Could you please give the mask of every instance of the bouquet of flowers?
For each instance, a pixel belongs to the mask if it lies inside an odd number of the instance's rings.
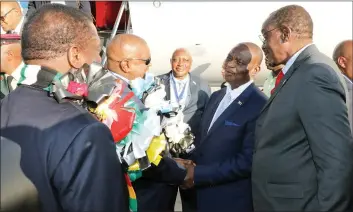
[[[104,69],[98,64],[94,64],[86,68],[87,78],[86,83],[88,86],[88,92],[85,93],[85,102],[83,106],[87,108],[97,119],[108,126],[111,131],[114,140],[116,144],[116,151],[122,164],[124,165],[126,172],[125,177],[128,185],[130,198],[130,210],[135,211],[137,210],[136,196],[130,182],[135,180],[142,176],[141,171],[148,168],[151,164],[158,165],[162,157],[161,153],[165,150],[166,142],[163,134],[161,134],[160,119],[154,110],[148,110],[136,96],[127,83],[115,77],[108,71]]]
[[[194,147],[193,143],[194,141],[194,136],[191,132],[190,126],[183,121],[184,116],[179,105],[172,104],[170,101],[166,101],[165,98],[166,94],[164,85],[160,83],[159,79],[154,77],[151,73],[147,73],[144,79],[139,78],[131,82],[132,89],[137,96],[142,100],[146,107],[156,112],[163,117],[161,125],[162,130],[167,140],[168,148],[169,152],[178,158],[180,154],[184,154],[190,152]]]

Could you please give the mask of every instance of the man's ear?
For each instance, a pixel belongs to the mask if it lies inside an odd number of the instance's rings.
[[[80,53],[80,48],[77,46],[73,46],[69,48],[68,55],[68,60],[71,66],[77,69],[81,68],[83,65],[82,59]]]
[[[257,66],[253,69],[249,72],[251,73],[249,73],[251,78],[254,78],[257,73],[260,72],[261,68],[259,64],[258,66]]]
[[[120,62],[120,67],[123,72],[128,73],[130,72],[130,64],[128,60],[124,60]]]
[[[280,28],[282,33],[281,38],[281,42],[283,43],[288,42],[291,34],[291,29],[288,27],[284,25],[285,26],[283,26]]]
[[[343,69],[347,68],[346,67],[346,65],[347,61],[345,57],[341,56],[339,58],[338,56],[337,62],[339,67]]]
[[[7,61],[12,61],[14,56],[14,52],[11,50],[9,50],[3,53],[7,55]]]

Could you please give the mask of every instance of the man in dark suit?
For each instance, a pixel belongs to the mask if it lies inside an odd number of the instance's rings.
[[[12,34],[1,34],[1,59],[0,82],[0,99],[4,98],[6,95],[17,87],[17,83],[19,79],[21,74],[21,70],[24,64],[22,62],[21,52],[20,35]]]
[[[55,97],[56,93],[53,84],[60,86],[59,78],[70,71],[76,71],[85,64],[89,64],[98,59],[100,50],[100,40],[90,17],[74,8],[56,4],[49,4],[42,7],[30,16],[23,29],[23,33],[21,38],[22,56],[26,65],[22,72],[19,87],[1,101],[1,135],[7,144],[14,142],[13,149],[21,165],[12,164],[18,173],[22,173],[35,185],[38,195],[41,211],[129,211],[128,193],[123,171],[115,150],[115,146],[109,129],[76,103],[69,100],[59,103]],[[18,185],[21,178],[14,177],[7,182],[0,181],[2,189],[6,184]],[[15,197],[27,196],[18,193],[14,195],[5,195]],[[33,192],[23,189],[22,193]],[[63,31],[64,27],[70,30]]]
[[[351,40],[345,40],[347,41],[343,41],[337,45],[334,51],[333,58],[339,68],[344,76],[348,91],[346,94],[348,110],[349,118],[351,126],[352,134],[353,132],[353,114],[352,110],[353,106],[352,107],[353,91],[352,93],[353,85],[352,81],[353,79],[353,70],[352,66],[353,64],[352,57],[353,45],[353,41]]]
[[[252,186],[254,207],[254,211],[347,211],[351,200],[353,157],[352,146],[353,140],[350,130],[345,99],[345,90],[339,78],[339,70],[332,60],[320,52],[312,42],[313,30],[313,23],[309,14],[303,7],[296,5],[290,5],[278,9],[269,16],[262,26],[262,35],[263,47],[273,60],[275,64],[286,64],[282,71],[282,77],[259,117],[256,126],[256,135],[255,150],[253,159]]]
[[[75,8],[80,10],[90,16],[92,16],[91,11],[90,1],[85,1],[77,0],[75,1],[29,1],[28,6],[28,10],[26,14],[27,18],[30,15],[42,6],[46,4],[54,3],[58,3],[63,4],[67,6]]]
[[[172,69],[170,72],[159,76],[161,83],[165,85],[166,96],[166,100],[170,100],[174,104],[181,106],[184,117],[184,122],[189,125],[193,134],[197,137],[199,136],[199,131],[200,121],[211,93],[209,86],[204,80],[190,73],[190,71],[192,64],[192,57],[188,50],[180,48],[175,50],[170,61]],[[187,190],[180,190],[183,211],[196,211],[196,193],[192,188]],[[172,203],[174,204],[177,196],[178,186],[170,186],[171,190]],[[183,155],[182,158],[187,159],[189,155]],[[195,143],[196,147],[197,143]]]
[[[143,176],[132,183],[136,193],[138,206],[137,207],[139,212],[164,211],[162,212],[174,211],[175,195],[173,203],[172,201],[174,193],[169,192],[175,188],[168,184],[171,184],[179,185],[183,183],[186,176],[186,170],[179,167],[177,163],[171,158],[164,156],[160,163],[157,167],[151,167],[144,171],[143,172]],[[107,69],[111,71],[116,77],[122,80],[126,83],[137,78],[144,78],[145,74],[148,70],[150,66],[151,58],[150,50],[145,40],[135,35],[129,34],[119,34],[112,39],[107,48]]]
[[[225,78],[229,85],[225,88],[213,93],[208,103],[201,122],[200,131],[199,144],[196,148],[191,157],[196,166],[189,166],[188,169],[193,175],[193,181],[186,182],[185,187],[195,186],[197,193],[197,211],[252,211],[251,184],[251,173],[252,155],[254,143],[255,122],[261,109],[265,105],[267,98],[253,83],[249,73],[255,69],[260,70],[260,65],[263,57],[261,48],[252,43],[241,43],[232,49],[224,63],[223,67],[225,71]]]

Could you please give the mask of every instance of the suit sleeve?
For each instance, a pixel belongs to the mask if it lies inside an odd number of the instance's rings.
[[[181,185],[183,182],[186,176],[186,170],[182,168],[181,169],[173,159],[168,157],[164,157],[158,166],[147,169],[143,172],[143,177],[159,182],[163,182],[165,183],[177,185]]]
[[[347,108],[345,104],[345,95],[344,90],[334,71],[330,71],[325,67],[317,66],[305,71],[311,73],[306,83],[298,90],[300,96],[297,101],[300,119],[304,127],[308,139],[314,162],[316,166],[318,185],[318,194],[317,199],[320,206],[320,211],[346,211],[351,199],[353,158],[352,145],[352,137],[350,132],[347,114]]]
[[[196,165],[194,172],[194,182],[196,186],[208,185],[212,185],[224,183],[241,179],[249,177],[251,172],[252,159],[254,144],[255,135],[254,137],[256,118],[246,124],[244,131],[244,136],[242,144],[242,149],[240,153],[231,158],[220,163],[216,163],[208,165]]]
[[[127,187],[120,162],[116,153],[112,138],[110,132],[107,127],[100,123],[95,123],[86,127],[77,135],[61,160],[54,174],[54,183],[59,195],[60,201],[64,211],[129,211]]]

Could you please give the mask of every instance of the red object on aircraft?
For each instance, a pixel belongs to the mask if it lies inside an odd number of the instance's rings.
[[[107,30],[111,30],[112,29],[114,25],[120,8],[122,3],[121,1],[94,1],[96,2],[91,2],[92,8],[95,8],[95,12],[94,16],[96,20],[96,27],[99,29]],[[125,26],[125,22],[127,25],[128,16],[127,11],[124,11],[118,28],[119,30],[123,30]]]

